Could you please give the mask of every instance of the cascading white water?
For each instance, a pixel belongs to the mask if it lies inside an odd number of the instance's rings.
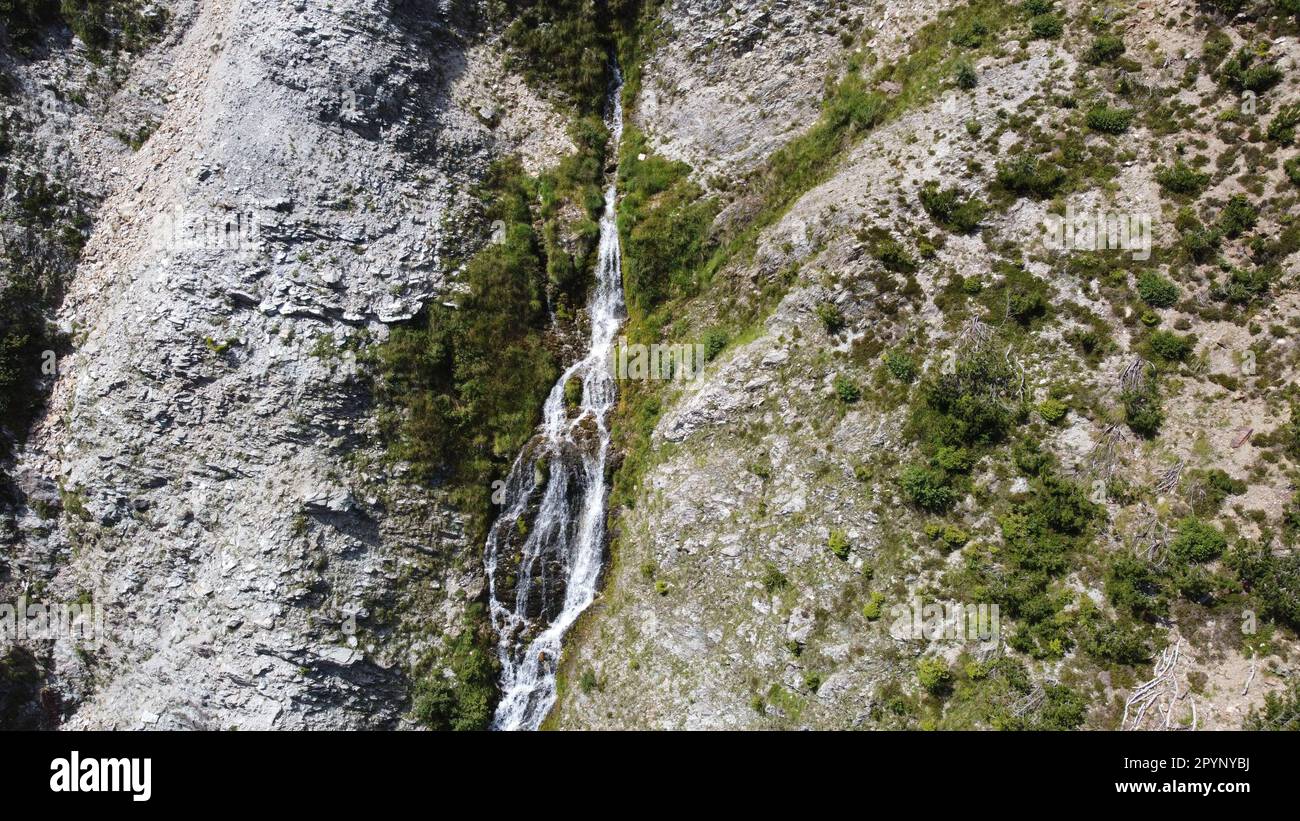
[[[586,356],[561,375],[544,405],[544,420],[539,431],[519,455],[506,482],[503,511],[489,532],[485,553],[492,621],[499,637],[502,697],[493,720],[494,730],[538,729],[556,700],[556,672],[563,636],[594,599],[602,564],[606,508],[605,471],[610,437],[606,421],[617,395],[610,364],[615,336],[625,316],[618,231],[616,183],[609,183],[600,224],[598,263],[589,305],[590,345]],[[622,133],[621,77],[616,70],[608,121],[613,149],[617,152]],[[576,416],[566,407],[565,386],[574,378],[582,380],[582,396]]]

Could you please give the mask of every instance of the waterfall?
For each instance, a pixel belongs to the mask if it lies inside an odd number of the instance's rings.
[[[610,437],[606,420],[616,398],[616,386],[610,363],[614,340],[625,316],[618,231],[616,180],[611,180],[605,194],[595,281],[589,301],[590,343],[586,356],[567,369],[547,396],[541,428],[516,459],[505,485],[502,512],[490,530],[485,550],[491,618],[498,637],[502,697],[493,720],[494,730],[538,729],[556,700],[556,673],[563,636],[593,601],[602,566],[607,496],[605,473]],[[622,134],[621,76],[616,68],[608,115],[613,150],[617,152]],[[582,380],[581,402],[575,415],[566,405],[565,386],[574,378]]]

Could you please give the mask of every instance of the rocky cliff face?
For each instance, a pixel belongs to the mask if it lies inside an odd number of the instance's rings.
[[[457,633],[463,608],[483,584],[459,514],[439,496],[413,490],[377,457],[371,405],[356,355],[430,301],[449,298],[456,264],[482,242],[488,228],[472,220],[471,190],[495,157],[518,152],[533,167],[548,164],[569,147],[562,117],[503,68],[502,55],[471,5],[440,2],[170,3],[171,20],[162,39],[138,55],[118,55],[114,78],[96,82],[83,50],[54,42],[31,59],[6,61],[19,86],[7,104],[49,106],[38,130],[27,133],[36,156],[67,158],[69,183],[95,193],[94,224],[58,319],[75,334],[75,351],[61,361],[46,412],[12,470],[26,501],[15,509],[6,555],[8,596],[66,602],[93,595],[108,628],[103,648],[84,654],[62,641],[49,646],[50,684],[65,700],[57,715],[78,728],[395,727],[407,708],[412,665],[443,632]],[[153,132],[135,152],[115,136],[148,122]],[[393,610],[420,614],[407,624],[377,618]]]
[[[1284,2],[809,0],[541,4],[458,0],[171,0],[114,6],[140,37],[99,42],[76,21],[44,21],[0,59],[5,241],[67,282],[55,315],[64,337],[40,412],[5,468],[12,487],[0,557],[0,601],[95,602],[106,626],[95,648],[63,637],[0,649],[0,720],[18,726],[89,728],[297,728],[410,726],[416,681],[485,674],[468,649],[466,612],[483,599],[482,547],[459,496],[389,457],[373,388],[375,350],[432,305],[463,303],[466,267],[494,233],[474,195],[495,160],[516,155],[529,175],[591,158],[571,94],[600,84],[571,64],[546,83],[546,57],[579,52],[585,69],[605,58],[581,39],[617,44],[628,77],[629,138],[618,169],[632,341],[704,344],[710,358],[699,379],[621,385],[605,591],[566,641],[554,728],[1239,727],[1266,696],[1293,687],[1300,425],[1295,421],[1298,125],[1297,16]],[[1002,623],[991,639],[898,629],[912,605],[999,605]],[[1147,250],[1044,240],[1053,219],[1100,212],[1149,229]],[[582,260],[581,239],[549,236],[555,224],[582,224],[582,203],[565,202],[537,233]],[[71,193],[28,218],[34,172]],[[557,208],[551,181],[522,189],[543,208]],[[542,313],[560,327],[575,318],[555,301]],[[615,10],[637,28],[611,37]],[[557,359],[578,355],[562,327]],[[12,254],[0,283],[20,281]]]
[[[1292,625],[1261,636],[1241,629],[1261,606],[1225,576],[1129,622],[1115,568],[1134,553],[1150,571],[1137,613],[1170,591],[1166,580],[1194,515],[1279,557],[1294,555],[1285,520],[1293,506],[1294,452],[1281,457],[1295,368],[1296,180],[1282,166],[1295,153],[1263,135],[1271,118],[1252,106],[1267,97],[1275,115],[1295,95],[1299,49],[1290,19],[1226,18],[1201,4],[974,4],[940,14],[939,3],[729,4],[725,10],[673,4],[666,9],[635,120],[661,154],[688,162],[698,180],[719,190],[717,232],[734,231],[735,214],[762,214],[763,164],[782,145],[813,153],[821,79],[862,74],[893,104],[883,121],[845,146],[740,253],[726,252],[714,283],[676,307],[664,341],[696,340],[728,322],[717,306],[743,309],[778,281],[780,297],[694,380],[661,387],[644,475],[620,512],[606,592],[569,645],[565,694],[551,722],[556,727],[764,728],[1059,726],[1156,726],[1239,727],[1251,707],[1292,682]],[[985,345],[1012,366],[1030,445],[961,448],[979,457],[950,504],[928,506],[899,478],[911,463],[937,469],[952,452],[926,443],[939,419],[915,414],[958,363]],[[1038,568],[1007,557],[1020,550],[1007,517],[1028,510],[1046,485],[1007,452],[1032,446],[1081,488],[1100,489],[1087,534],[1048,585],[1055,622],[1073,630],[1050,648],[1032,647],[1030,607],[998,590],[1000,573],[1027,578]],[[1044,228],[1053,215],[1100,213],[1153,219],[1154,255],[1045,245]],[[1001,602],[1001,642],[897,634],[895,605],[990,602]],[[1187,205],[1209,224],[1229,211],[1234,197],[1250,199],[1260,211],[1251,249],[1222,231],[1218,258],[1188,256]],[[1124,426],[1124,370],[1158,363],[1166,414],[1158,435]],[[1035,195],[1005,176],[1006,160],[1025,154],[1065,169],[1084,161],[1106,166]],[[1234,267],[1271,268],[1271,295],[1247,312],[1223,311],[1222,274]],[[991,201],[975,229],[961,229],[926,205],[926,183]],[[1245,43],[1278,71],[1264,93],[1225,82],[1219,61]],[[1180,156],[1206,170],[1203,195],[1189,199],[1159,180]],[[1093,610],[1111,614],[1138,638],[1135,653],[1116,652]],[[1241,480],[1227,504],[1205,504],[1207,471]],[[1169,362],[1152,350],[1153,327],[1191,336]],[[1151,269],[1176,281],[1180,296],[1163,301],[1136,283]],[[1100,105],[1128,111],[1118,140],[1090,113]],[[1104,36],[1128,44],[1120,64],[1098,52]],[[1133,690],[1157,678],[1149,716]],[[1098,351],[1077,341],[1095,327],[1108,342]],[[1043,302],[1016,311],[1026,281]],[[1038,34],[1043,12],[1068,25]],[[1268,350],[1269,372],[1241,368]],[[932,74],[936,51],[958,58]]]

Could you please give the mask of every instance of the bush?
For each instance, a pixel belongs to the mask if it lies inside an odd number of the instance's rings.
[[[955,525],[947,525],[943,529],[940,535],[942,541],[945,548],[950,551],[959,549],[966,545],[969,541],[970,537],[968,533]]]
[[[1107,569],[1104,582],[1104,591],[1112,604],[1119,610],[1143,619],[1159,618],[1166,614],[1168,603],[1161,579],[1151,565],[1127,552],[1114,555]]]
[[[950,473],[968,473],[974,465],[975,460],[968,450],[960,447],[940,446],[931,460],[932,465]]]
[[[1233,478],[1223,470],[1216,468],[1208,471],[1198,478],[1194,486],[1194,493],[1197,498],[1194,509],[1198,514],[1213,515],[1219,511],[1223,503],[1229,496],[1240,495],[1248,489],[1246,483]]]
[[[1103,34],[1094,39],[1085,56],[1086,61],[1095,65],[1112,62],[1122,55],[1125,51],[1125,45],[1122,37],[1112,34]]]
[[[438,730],[473,731],[487,729],[492,716],[493,705],[497,691],[497,672],[490,631],[483,624],[482,604],[476,604],[467,612],[465,625],[444,656],[437,657],[426,663],[430,668],[417,682],[412,694],[414,719],[428,728]],[[444,665],[450,668],[451,677],[444,675]]]
[[[1269,140],[1285,145],[1291,145],[1295,138],[1295,128],[1300,122],[1300,103],[1293,103],[1281,107],[1270,122],[1267,131],[1267,136]]]
[[[864,617],[869,621],[876,621],[881,617],[883,604],[885,600],[884,595],[877,591],[873,591],[870,595],[868,602],[864,605],[862,613]]]
[[[910,426],[913,432],[922,436],[932,448],[942,445],[959,446],[992,445],[1002,440],[1010,429],[1014,417],[1005,399],[1012,386],[1012,375],[1006,362],[991,351],[984,351],[959,359],[952,373],[939,373],[922,386],[922,401],[914,411]]]
[[[720,329],[711,329],[705,333],[703,340],[705,360],[711,362],[724,350],[729,341],[729,338],[726,332]]]
[[[1135,434],[1143,438],[1152,438],[1159,434],[1164,418],[1157,390],[1152,386],[1144,390],[1126,391],[1120,396],[1124,410],[1126,423]]]
[[[956,495],[947,482],[947,476],[941,471],[925,465],[911,465],[902,471],[899,478],[899,484],[906,497],[913,505],[930,512],[943,512],[952,507],[956,500]]]
[[[974,68],[968,61],[962,60],[956,65],[955,79],[958,87],[965,90],[969,90],[975,88],[978,84],[979,78]]]
[[[1166,308],[1171,307],[1177,302],[1179,291],[1176,285],[1171,281],[1152,271],[1148,270],[1139,275],[1137,286],[1139,295],[1144,302],[1155,308]]]
[[[1171,552],[1185,562],[1202,563],[1210,561],[1221,555],[1226,547],[1226,539],[1218,529],[1193,517],[1188,517],[1180,522],[1176,537],[1170,545]]]
[[[1225,565],[1236,572],[1243,585],[1257,604],[1260,614],[1265,618],[1277,620],[1294,630],[1300,630],[1300,554],[1292,553],[1282,556],[1275,556],[1267,546],[1240,542],[1225,559]]]
[[[833,381],[834,390],[839,399],[846,404],[856,403],[861,397],[861,390],[855,382],[848,378],[838,374]]]
[[[989,29],[982,20],[976,19],[956,28],[950,39],[953,44],[961,48],[974,49],[981,47],[985,38],[989,33]]]
[[[1049,684],[1044,687],[1045,697],[1034,719],[1026,729],[1037,731],[1066,731],[1078,729],[1083,723],[1086,715],[1087,702],[1084,696],[1064,685]]]
[[[1093,655],[1105,660],[1119,664],[1134,665],[1144,664],[1152,658],[1153,652],[1146,630],[1141,625],[1128,620],[1119,622],[1102,624],[1093,628],[1088,638],[1087,649]]]
[[[548,323],[545,301],[546,275],[541,246],[532,227],[533,182],[516,163],[501,163],[492,168],[483,198],[490,202],[487,217],[502,220],[507,226],[502,242],[489,244],[466,265],[466,292],[457,311],[434,304],[420,325],[397,328],[377,351],[380,378],[377,393],[382,403],[396,409],[382,417],[393,456],[411,463],[418,477],[429,481],[450,477],[476,500],[475,516],[486,514],[487,498],[480,492],[494,468],[513,456],[532,435],[540,410],[558,375],[558,367],[543,341]]]
[[[1258,93],[1263,93],[1278,83],[1282,77],[1280,70],[1270,63],[1259,62],[1256,56],[1249,48],[1243,47],[1220,67],[1220,80],[1239,92],[1248,90]]]
[[[842,331],[846,324],[843,314],[837,306],[829,302],[821,302],[815,310],[827,334],[834,335]]]
[[[1217,229],[1206,228],[1190,208],[1183,208],[1175,219],[1175,225],[1180,233],[1179,245],[1194,262],[1203,263],[1212,258],[1220,246],[1221,234]]]
[[[1284,162],[1284,169],[1287,176],[1293,184],[1300,186],[1300,157],[1295,157]]]
[[[1068,412],[1068,406],[1058,400],[1049,398],[1043,402],[1038,406],[1038,411],[1041,418],[1050,425],[1055,425],[1062,421]]]
[[[977,198],[965,198],[960,190],[954,187],[941,190],[937,182],[931,181],[924,184],[919,192],[919,199],[925,211],[940,226],[958,233],[970,233],[978,227],[987,210],[987,206]]]
[[[842,560],[847,560],[850,554],[850,544],[846,533],[842,530],[831,530],[828,540],[828,548],[836,557]]]
[[[901,351],[893,350],[886,353],[885,358],[885,364],[887,369],[894,378],[902,383],[909,384],[915,380],[917,372],[917,367],[911,356]]]
[[[1052,472],[1043,474],[1039,479],[1035,488],[1036,492],[1031,511],[1033,516],[1041,518],[1052,530],[1062,534],[1077,535],[1083,533],[1088,524],[1099,510],[1078,485]]]
[[[1133,118],[1133,110],[1112,108],[1103,105],[1092,108],[1086,115],[1086,123],[1089,128],[1100,133],[1113,134],[1121,134],[1128,130]]]
[[[1028,153],[1021,153],[1009,161],[998,163],[996,167],[996,181],[999,186],[1008,191],[1023,196],[1032,196],[1039,199],[1050,198],[1057,192],[1066,180],[1066,173],[1058,166],[1049,160],[1038,158]]]
[[[951,689],[953,677],[951,672],[943,659],[935,657],[926,657],[917,662],[917,673],[918,681],[922,688],[933,695],[942,695]]]
[[[1244,195],[1233,195],[1225,206],[1220,214],[1218,226],[1224,235],[1230,238],[1235,238],[1254,228],[1258,220],[1258,210]]]
[[[1216,283],[1211,287],[1210,294],[1213,299],[1240,306],[1246,306],[1266,296],[1271,286],[1272,275],[1267,269],[1259,268],[1247,270],[1233,267],[1229,273],[1228,280],[1223,283]]]
[[[1199,196],[1208,185],[1210,180],[1210,175],[1196,171],[1179,159],[1172,167],[1159,167],[1156,172],[1156,180],[1164,189],[1173,193],[1192,196]]]
[[[666,300],[693,295],[698,287],[697,274],[711,256],[714,246],[708,231],[716,212],[716,204],[689,178],[689,166],[679,162],[670,162],[653,154],[643,133],[630,123],[626,130],[619,160],[618,175],[624,194],[619,207],[619,229],[623,240],[625,281],[629,310],[648,314]],[[589,188],[599,199],[602,186],[595,184]],[[598,179],[602,170],[598,163],[593,171]],[[637,158],[643,154],[648,156],[644,161]]]
[[[763,574],[761,578],[761,583],[765,590],[770,595],[787,587],[789,583],[787,577],[778,569],[776,565],[769,562],[765,564]]]
[[[1300,728],[1300,682],[1294,682],[1280,693],[1272,692],[1266,694],[1263,706],[1250,712],[1243,724],[1244,729],[1254,731],[1293,731]]]
[[[884,237],[872,245],[872,254],[889,271],[906,274],[914,272],[916,268],[916,264],[902,244],[891,237]]]
[[[1055,14],[1048,13],[1034,16],[1030,21],[1030,31],[1034,39],[1055,39],[1063,33],[1063,24],[1060,18]]]
[[[1146,339],[1146,348],[1154,357],[1165,362],[1182,362],[1190,355],[1194,348],[1194,337],[1180,335],[1171,331],[1155,330],[1150,332]]]
[[[609,55],[613,47],[610,35],[583,0],[513,0],[508,7],[516,16],[506,29],[504,39],[514,52],[511,56],[531,86],[542,90],[558,89],[583,111],[598,111],[609,85]]]

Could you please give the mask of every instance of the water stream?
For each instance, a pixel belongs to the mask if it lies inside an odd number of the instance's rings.
[[[568,368],[553,387],[544,405],[544,419],[535,437],[522,449],[506,481],[502,512],[489,531],[485,552],[492,622],[498,634],[502,697],[493,720],[494,730],[538,729],[556,700],[556,672],[563,636],[595,598],[602,565],[607,495],[605,474],[610,438],[606,420],[616,398],[616,384],[609,364],[615,337],[625,317],[618,232],[616,183],[610,180],[600,223],[598,263],[588,306],[590,342],[586,356]],[[617,72],[607,117],[613,149],[616,153],[622,137],[621,77]],[[574,378],[582,380],[581,400],[576,411],[565,405],[565,386]]]

